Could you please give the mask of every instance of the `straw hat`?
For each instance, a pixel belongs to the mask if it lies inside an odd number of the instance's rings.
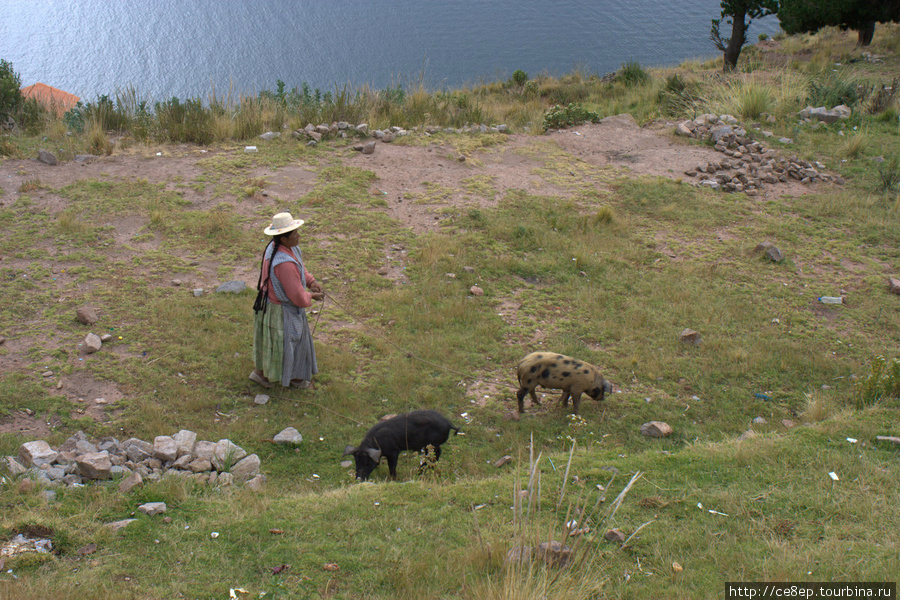
[[[291,214],[287,212],[283,212],[273,216],[271,225],[265,228],[264,233],[271,236],[280,235],[295,230],[304,224],[304,220],[300,219],[294,219]]]

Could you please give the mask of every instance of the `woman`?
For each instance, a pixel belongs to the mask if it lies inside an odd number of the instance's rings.
[[[255,306],[254,355],[255,369],[250,375],[251,380],[267,388],[272,388],[277,381],[284,387],[309,388],[311,377],[318,372],[314,347],[311,337],[305,308],[312,305],[312,301],[323,299],[324,293],[320,285],[304,267],[299,244],[299,227],[303,225],[303,220],[293,218],[289,212],[277,213],[263,233],[274,237],[264,250],[257,289],[261,291]]]

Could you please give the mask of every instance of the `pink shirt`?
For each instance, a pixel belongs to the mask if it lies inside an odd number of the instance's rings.
[[[313,301],[310,292],[303,288],[299,268],[295,262],[289,261],[275,266],[274,271],[292,304],[304,308],[312,306]],[[270,285],[268,289],[268,300],[276,304],[281,304],[275,294],[274,286]],[[265,260],[263,265],[264,279],[263,286],[268,278],[269,261]],[[307,286],[316,282],[313,276],[305,269],[305,274]],[[279,246],[278,252],[283,252],[293,257],[293,255],[287,247]]]

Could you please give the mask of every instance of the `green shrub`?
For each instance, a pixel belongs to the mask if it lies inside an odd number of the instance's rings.
[[[668,115],[675,116],[686,114],[694,118],[698,112],[698,107],[704,104],[705,100],[699,93],[699,85],[695,82],[687,82],[676,74],[667,77],[665,86],[658,92],[657,102],[663,112]]]
[[[182,102],[177,98],[173,97],[170,101],[155,104],[155,108],[159,129],[159,134],[162,139],[173,142],[190,142],[204,145],[210,143],[213,138],[211,125],[212,121],[212,113],[204,109],[199,99],[189,99]]]
[[[513,72],[511,79],[512,82],[521,87],[528,81],[528,77],[527,73],[522,70],[518,69]]]
[[[651,76],[636,62],[632,61],[624,64],[615,79],[621,82],[627,87],[639,86],[647,84],[651,81]]]
[[[43,129],[49,118],[48,110],[34,98],[29,98],[21,103],[16,114],[18,124],[30,135],[38,135]]]
[[[571,103],[564,107],[557,105],[553,106],[544,114],[542,126],[545,131],[549,129],[559,129],[572,126],[586,122],[598,122],[600,118],[599,114],[588,110],[579,105]]]
[[[19,75],[14,71],[10,62],[0,59],[0,116],[6,116],[11,114],[16,111],[23,102],[23,98],[21,92],[21,80]]]
[[[842,104],[851,107],[856,106],[860,99],[858,84],[850,78],[845,77],[838,73],[828,71],[813,79],[809,82],[807,102],[814,107],[823,106],[829,109]]]
[[[85,121],[90,121],[99,123],[103,130],[108,130],[123,131],[128,129],[129,119],[122,109],[121,104],[116,104],[106,95],[101,95],[95,103],[89,103],[85,105],[83,110]]]
[[[68,129],[74,132],[80,133],[84,131],[85,125],[84,104],[80,101],[78,101],[75,106],[63,115],[63,121],[67,128]]]
[[[872,362],[870,374],[857,384],[856,403],[858,408],[870,407],[883,399],[900,399],[900,358],[894,358],[889,361],[883,356],[876,356]]]
[[[882,163],[878,166],[878,170],[880,181],[880,187],[878,191],[890,193],[896,191],[900,191],[900,159],[895,155],[889,160]]]

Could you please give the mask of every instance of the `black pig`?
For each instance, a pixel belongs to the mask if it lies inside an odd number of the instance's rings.
[[[387,458],[391,478],[396,479],[396,468],[400,452],[404,450],[421,451],[431,444],[435,449],[435,460],[439,459],[441,452],[441,445],[448,440],[450,429],[460,431],[443,416],[435,410],[420,410],[399,415],[378,423],[367,432],[359,447],[347,446],[343,455],[352,454],[355,459],[357,479],[365,481],[377,466],[383,456]]]

